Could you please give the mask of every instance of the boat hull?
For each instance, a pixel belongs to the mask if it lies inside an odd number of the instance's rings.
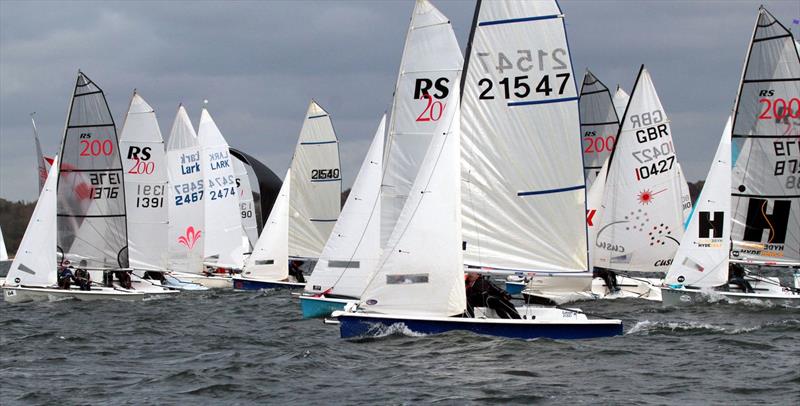
[[[661,301],[661,295],[660,287],[662,280],[649,278],[632,278],[618,275],[617,280],[620,290],[616,292],[610,292],[602,278],[593,278],[590,286],[591,290],[571,290],[571,286],[557,283],[549,283],[547,279],[541,279],[539,284],[534,284],[521,292],[527,303],[546,305],[558,305],[578,301],[603,299],[607,300],[622,299],[643,299],[653,301]],[[551,281],[566,278],[560,277],[550,277]]]
[[[664,306],[679,306],[703,303],[710,303],[722,301],[732,303],[747,301],[758,301],[762,302],[766,305],[777,305],[800,306],[800,294],[788,292],[779,293],[775,292],[765,293],[748,293],[700,290],[681,288],[662,287],[662,302]]]
[[[341,312],[334,312],[333,317],[337,318],[340,324],[340,334],[342,338],[379,337],[395,332],[429,335],[456,331],[466,331],[481,335],[520,339],[548,338],[553,339],[584,339],[617,336],[622,334],[623,328],[620,320],[569,320],[556,321],[492,319],[448,317],[420,317],[397,315],[387,315]]]
[[[68,299],[74,299],[86,301],[104,300],[138,301],[155,295],[142,292],[126,292],[110,289],[104,289],[88,291],[82,291],[74,289],[67,290],[52,288],[14,287],[8,286],[2,287],[4,300],[9,303],[18,303],[44,301],[54,301]]]
[[[173,273],[172,275],[181,281],[196,284],[213,289],[228,289],[233,288],[232,277],[228,276],[210,276],[181,273]]]
[[[233,280],[233,286],[234,290],[247,291],[272,290],[277,289],[302,289],[305,287],[305,283],[301,283],[282,281],[275,281],[259,280],[235,277]]]
[[[300,296],[300,302],[303,318],[321,318],[330,316],[335,311],[342,311],[348,303],[352,303],[353,300],[321,297],[305,296]]]

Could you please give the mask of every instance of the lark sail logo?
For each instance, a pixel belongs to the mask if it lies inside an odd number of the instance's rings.
[[[189,249],[192,249],[195,245],[197,241],[201,238],[202,231],[199,230],[195,230],[193,226],[187,227],[185,235],[179,236],[177,242],[185,246]]]
[[[201,169],[200,164],[200,153],[198,152],[188,154],[182,154],[180,158],[181,169],[181,173],[185,175],[193,173],[199,173]]]

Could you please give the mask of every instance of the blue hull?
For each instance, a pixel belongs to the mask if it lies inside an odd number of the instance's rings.
[[[321,318],[329,316],[335,311],[340,310],[344,310],[346,303],[345,301],[334,299],[327,300],[324,298],[311,298],[300,296],[300,302],[303,318]]]
[[[622,323],[592,324],[552,323],[547,324],[517,323],[486,323],[476,319],[470,322],[461,322],[441,320],[423,320],[350,316],[338,317],[340,324],[340,334],[342,338],[373,337],[386,335],[394,329],[399,328],[404,332],[420,334],[438,334],[453,331],[467,331],[482,335],[519,339],[549,338],[554,339],[584,339],[616,336],[623,333]]]
[[[302,289],[305,285],[299,283],[263,281],[233,278],[233,286],[235,290],[250,291],[254,291],[276,289]]]
[[[524,289],[526,285],[525,283],[521,282],[507,282],[509,281],[505,282],[505,290],[511,295],[516,295],[521,294],[521,293]]]

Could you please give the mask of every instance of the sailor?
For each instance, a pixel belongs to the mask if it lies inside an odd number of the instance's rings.
[[[74,278],[73,267],[68,265],[70,261],[64,261],[64,265],[58,271],[57,278],[58,288],[63,289],[69,290],[72,282]]]
[[[752,287],[749,282],[745,279],[746,271],[742,265],[738,263],[731,262],[729,265],[729,278],[728,283],[735,285],[741,289],[745,293],[756,293]]]
[[[476,272],[469,272],[466,277],[466,281],[467,311],[471,317],[474,317],[474,307],[487,307],[493,309],[501,319],[519,319],[521,318],[514,306],[510,301],[511,297],[508,293],[494,285],[488,278],[482,276]]]
[[[158,281],[164,284],[166,283],[166,279],[162,272],[152,271],[148,271],[144,273],[143,278],[146,279]]]
[[[131,277],[129,271],[114,271],[121,287],[127,289],[132,289],[132,282]]]
[[[305,283],[305,279],[303,273],[301,269],[302,261],[296,260],[291,260],[289,266],[289,274],[299,283]]]
[[[620,291],[617,281],[615,273],[609,269],[598,267],[594,267],[593,272],[593,277],[599,277],[603,279],[610,293],[615,293]]]
[[[79,285],[81,291],[87,291],[91,290],[91,277],[88,271],[82,268],[75,269],[73,280]]]

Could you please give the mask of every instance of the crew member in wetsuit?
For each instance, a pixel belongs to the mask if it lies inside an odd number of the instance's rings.
[[[735,285],[741,289],[745,293],[753,293],[755,292],[749,282],[745,279],[746,271],[742,265],[738,263],[731,262],[729,265],[729,278],[728,283]]]
[[[289,266],[289,272],[290,276],[294,277],[298,283],[305,283],[305,279],[301,269],[302,262],[298,260],[291,260]]]
[[[71,282],[74,280],[73,267],[69,266],[65,266],[58,270],[57,277],[57,283],[59,288],[62,289],[69,290],[71,286]],[[69,264],[69,262],[65,260],[65,264]]]
[[[77,283],[82,291],[87,291],[91,290],[91,277],[88,271],[82,268],[75,269],[74,278],[75,282]]]
[[[593,272],[593,277],[599,277],[603,279],[610,293],[615,293],[620,291],[617,281],[615,273],[609,269],[598,267],[594,267]]]
[[[158,281],[163,284],[165,283],[166,279],[162,272],[152,271],[148,271],[144,273],[143,278],[145,279]]]
[[[132,282],[131,277],[129,271],[114,271],[121,287],[127,289],[132,289]]]
[[[493,309],[501,319],[519,319],[521,318],[514,306],[510,301],[511,297],[508,293],[494,285],[488,278],[482,276],[475,272],[469,272],[466,279],[467,311],[471,317],[474,317],[474,307],[487,307]]]

